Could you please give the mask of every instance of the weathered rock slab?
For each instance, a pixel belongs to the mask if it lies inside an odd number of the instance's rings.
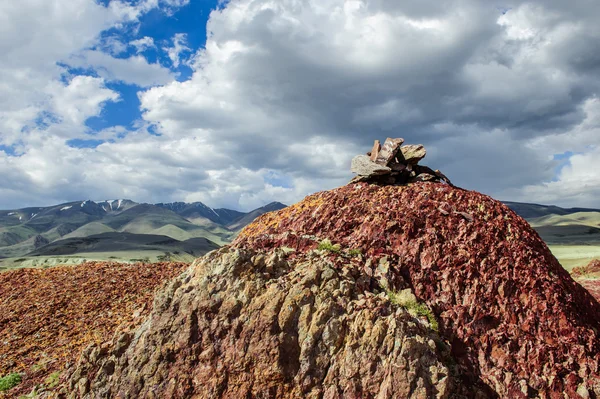
[[[378,156],[381,149],[381,145],[379,140],[375,140],[372,150],[368,153],[369,156],[371,161],[375,162]]]
[[[402,158],[400,162],[405,162],[409,164],[416,165],[420,161],[426,156],[426,151],[423,145],[406,145],[400,148]]]
[[[370,160],[369,156],[363,155],[358,155],[352,159],[351,171],[355,173],[360,176],[378,176],[391,173],[391,168],[376,163]]]

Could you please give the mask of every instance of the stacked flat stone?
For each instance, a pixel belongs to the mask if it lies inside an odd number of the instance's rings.
[[[402,145],[405,139],[399,138],[387,138],[382,146],[379,140],[375,140],[372,150],[365,155],[358,155],[352,160],[351,171],[357,174],[350,183],[367,182],[378,184],[393,185],[421,182],[443,182],[452,186],[451,181],[442,173],[438,170],[434,170],[426,166],[417,164],[426,156],[426,151],[423,145]]]

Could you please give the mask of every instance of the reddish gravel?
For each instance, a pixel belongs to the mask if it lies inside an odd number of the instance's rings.
[[[600,304],[564,270],[529,224],[500,202],[482,194],[441,184],[418,183],[407,186],[381,186],[359,183],[312,195],[292,206],[277,212],[265,214],[244,229],[234,243],[234,247],[268,250],[285,246],[302,253],[316,248],[320,240],[327,239],[342,246],[342,251],[359,248],[365,256],[364,273],[374,286],[388,283],[395,289],[408,283],[420,300],[424,300],[435,312],[440,321],[441,334],[451,343],[454,357],[462,368],[465,384],[481,380],[489,387],[489,393],[502,397],[521,398],[538,396],[547,398],[582,397],[595,392],[600,358]]]
[[[600,278],[600,259],[593,259],[588,265],[581,267],[576,267],[572,270],[571,275],[575,278],[586,278],[584,277],[593,278]]]
[[[67,363],[72,364],[78,357],[81,350],[92,342],[98,343],[111,339],[117,330],[128,328],[140,321],[150,310],[155,289],[171,278],[181,273],[188,265],[183,263],[131,264],[93,262],[74,266],[63,266],[46,269],[24,269],[0,273],[0,376],[16,372],[24,374],[23,382],[17,387],[5,393],[0,393],[0,397],[16,397],[29,393],[36,384],[42,384],[50,374],[64,369]]]

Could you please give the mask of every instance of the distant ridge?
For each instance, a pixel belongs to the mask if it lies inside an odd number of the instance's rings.
[[[541,217],[552,214],[561,215],[566,215],[579,212],[600,212],[600,209],[586,208],[563,208],[552,205],[545,205],[530,203],[525,203],[506,201],[502,201],[506,205],[520,216],[526,219]]]
[[[170,210],[189,220],[201,218],[205,218],[217,224],[226,225],[247,214],[238,211],[220,208],[216,209],[211,208],[201,202],[188,203],[182,202],[174,202],[172,203],[158,203],[156,206]]]
[[[263,215],[265,213],[280,210],[287,206],[279,202],[272,202],[272,203],[257,209],[246,214],[234,221],[230,223],[227,227],[232,230],[238,230],[244,227],[250,223],[259,216]]]

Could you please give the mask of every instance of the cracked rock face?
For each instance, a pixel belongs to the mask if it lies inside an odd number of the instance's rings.
[[[196,261],[187,272],[177,278],[156,296],[152,313],[141,328],[115,338],[112,343],[89,348],[83,352],[63,396],[91,398],[300,398],[444,398],[461,396],[452,373],[449,349],[425,321],[412,316],[404,309],[392,303],[384,292],[373,292],[368,281],[363,278],[357,260],[340,269],[328,256],[314,252],[287,260],[283,250],[262,253],[225,247]]]

